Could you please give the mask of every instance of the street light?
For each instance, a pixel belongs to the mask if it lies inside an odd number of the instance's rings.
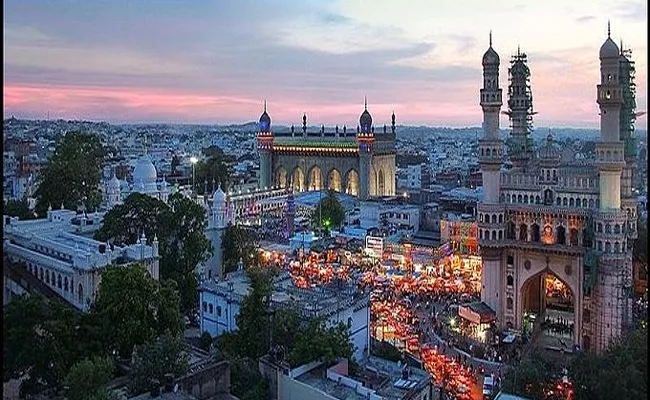
[[[195,165],[198,161],[198,158],[194,156],[190,157],[190,159],[192,166],[192,190],[194,193],[195,189]]]

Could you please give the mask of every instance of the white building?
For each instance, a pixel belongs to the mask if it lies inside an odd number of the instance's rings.
[[[303,318],[324,317],[329,325],[333,326],[343,322],[350,326],[350,340],[355,346],[354,358],[361,359],[368,352],[370,337],[369,325],[370,319],[369,297],[361,293],[353,286],[346,286],[341,288],[319,287],[312,289],[302,289],[294,286],[287,272],[283,272],[275,279],[270,308],[275,309],[285,308],[296,302]],[[225,281],[218,282],[213,280],[202,282],[200,292],[201,333],[207,332],[214,337],[237,329],[236,318],[243,300],[250,290],[249,280],[241,269],[228,275]]]
[[[158,180],[158,173],[149,154],[145,154],[137,160],[133,173],[133,181],[131,185],[118,179],[113,171],[113,177],[104,184],[104,201],[108,210],[119,204],[132,193],[137,193],[146,194],[162,201],[166,203],[170,194],[170,189],[164,177],[159,183]]]
[[[151,246],[146,244],[146,237],[142,236],[139,243],[123,247],[115,246],[82,236],[98,229],[101,223],[102,214],[94,214],[90,217],[68,210],[49,210],[45,219],[21,221],[14,217],[3,216],[3,251],[13,263],[23,263],[26,269],[73,305],[86,312],[95,298],[103,270],[110,265],[138,262],[144,265],[154,279],[159,279],[159,262],[157,237],[153,239]],[[20,295],[22,291],[17,283],[8,278],[5,270],[4,305],[8,302],[13,295]]]
[[[387,203],[372,201],[361,202],[358,212],[351,213],[348,218],[352,221],[359,219],[361,227],[368,228],[374,228],[379,227],[398,232],[405,232],[414,233],[419,231],[420,219],[420,208],[414,205]]]

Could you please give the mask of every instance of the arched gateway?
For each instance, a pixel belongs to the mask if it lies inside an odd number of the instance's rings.
[[[327,132],[323,126],[318,132],[308,132],[306,114],[303,118],[302,133],[296,133],[293,126],[288,134],[272,133],[270,117],[265,109],[260,119],[259,132],[257,137],[260,156],[260,188],[293,186],[296,192],[329,189],[357,196],[361,199],[379,196],[393,196],[395,192],[395,114],[392,115],[391,125],[389,129],[384,126],[382,133],[375,133],[372,118],[366,107],[361,115],[356,133],[345,128]],[[378,177],[374,171],[380,171],[381,177],[378,183]]]

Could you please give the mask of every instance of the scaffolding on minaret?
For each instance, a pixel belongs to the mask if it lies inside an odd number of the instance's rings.
[[[636,158],[636,141],[634,135],[636,116],[637,118],[635,97],[636,93],[635,74],[635,63],[631,60],[632,51],[623,49],[623,44],[621,41],[621,56],[619,68],[619,74],[621,86],[621,91],[623,102],[620,112],[620,139],[624,142],[625,148],[625,158]]]
[[[533,117],[536,113],[533,109],[533,100],[530,79],[530,71],[527,65],[527,55],[518,48],[516,54],[512,56],[508,72],[509,76],[508,99],[508,111],[503,112],[510,117],[511,137],[507,140],[508,149],[508,153],[514,166],[519,167],[524,167],[533,154],[533,142],[530,136],[533,129]]]

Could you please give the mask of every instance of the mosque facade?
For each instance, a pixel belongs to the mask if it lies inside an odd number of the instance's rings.
[[[527,55],[518,50],[510,62],[507,112],[511,122],[511,131],[505,143],[500,137],[499,120],[503,95],[499,80],[500,58],[491,45],[483,57],[483,86],[480,91],[484,134],[479,143],[479,159],[485,196],[478,206],[479,245],[483,261],[481,297],[496,313],[501,328],[524,329],[529,314],[543,319],[552,301],[548,296],[555,283],[569,291],[567,297],[572,303],[572,345],[586,350],[603,351],[611,340],[622,334],[632,323],[632,252],[637,233],[637,200],[632,190],[633,174],[636,157],[634,134],[635,102],[633,76],[634,64],[629,55],[612,40],[609,35],[600,49],[600,81],[596,86],[596,101],[600,110],[600,137],[596,144],[594,160],[578,159],[569,152],[561,151],[551,134],[540,148],[535,149],[531,139],[533,108]]]
[[[303,115],[302,132],[296,132],[292,125],[290,135],[273,134],[271,127],[271,119],[265,108],[259,122],[259,132],[257,136],[258,149],[260,157],[259,189],[291,187],[295,193],[328,189],[352,195],[364,200],[374,197],[391,196],[395,195],[395,176],[396,172],[395,157],[395,116],[393,112],[391,125],[388,130],[385,124],[382,132],[375,133],[372,117],[365,106],[360,118],[356,133],[348,131],[347,127],[326,133],[323,126],[319,132],[307,132],[307,116]]]

